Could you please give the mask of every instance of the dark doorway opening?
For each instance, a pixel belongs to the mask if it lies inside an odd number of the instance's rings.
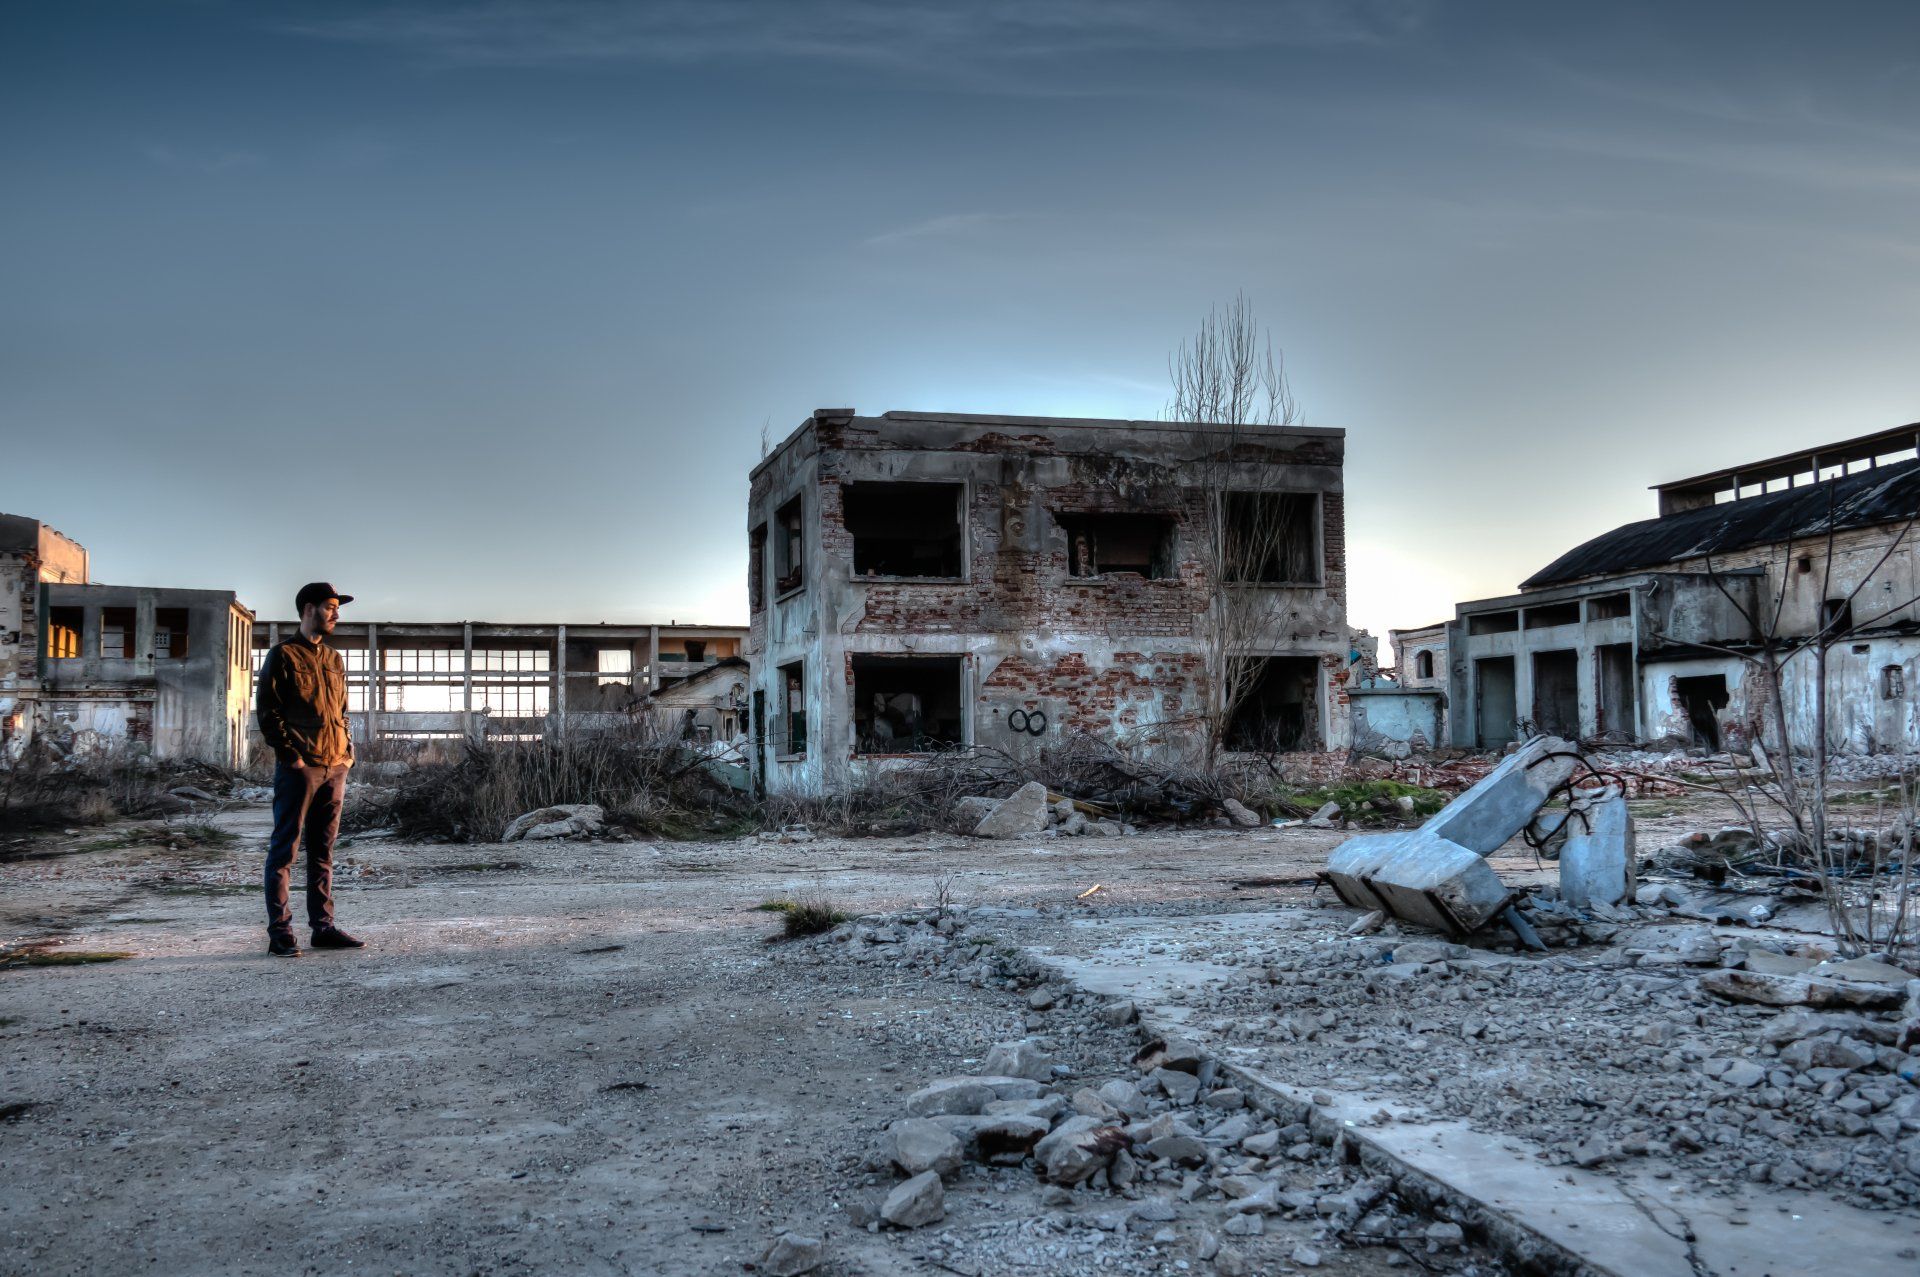
[[[1604,645],[1597,648],[1598,672],[1598,728],[1600,732],[1631,739],[1637,734],[1636,685],[1632,643]]]
[[[1480,658],[1475,662],[1476,702],[1476,721],[1479,744],[1486,748],[1500,746],[1515,740],[1517,732],[1517,711],[1515,665],[1513,656]]]
[[[1533,717],[1537,729],[1543,733],[1568,739],[1576,739],[1580,736],[1578,652],[1570,650],[1533,653]]]
[[[1726,678],[1723,674],[1675,678],[1675,697],[1687,715],[1696,742],[1717,753],[1721,747],[1721,735],[1717,711],[1726,708],[1730,701]]]
[[[952,483],[856,483],[842,487],[842,522],[853,539],[853,569],[856,576],[958,578],[962,573],[962,543],[960,511],[964,485]]]
[[[1318,702],[1319,661],[1311,657],[1268,657],[1260,661],[1247,692],[1235,708],[1227,727],[1226,744],[1230,750],[1269,753],[1324,749]]]
[[[855,655],[850,658],[853,683],[853,715],[857,754],[915,753],[960,747],[964,742],[962,698],[963,657],[911,657]]]

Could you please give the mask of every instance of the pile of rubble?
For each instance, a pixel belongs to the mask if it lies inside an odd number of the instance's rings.
[[[1133,1003],[1077,993],[998,938],[997,925],[1033,914],[1031,910],[984,908],[962,911],[917,911],[862,918],[785,950],[791,961],[871,963],[1008,991],[1023,996],[1028,1037],[999,1042],[979,1061],[978,1072],[935,1079],[905,1097],[866,1166],[872,1188],[847,1203],[850,1221],[868,1230],[918,1232],[946,1220],[949,1184],[968,1177],[1021,1176],[1039,1192],[1038,1215],[1019,1230],[1009,1260],[1048,1271],[1136,1271],[1129,1256],[1226,1274],[1268,1271],[1281,1260],[1303,1270],[1333,1263],[1335,1251],[1353,1246],[1388,1247],[1383,1262],[1463,1275],[1501,1271],[1468,1243],[1460,1224],[1411,1212],[1384,1180],[1365,1176],[1335,1149],[1317,1143],[1305,1122],[1264,1111],[1225,1078],[1218,1061],[1192,1042],[1162,1038],[1117,1059],[1109,1075],[1081,1078],[1066,1060],[1109,1052],[1138,1016]],[[978,1244],[940,1235],[923,1256],[957,1273],[994,1271],[971,1262]],[[775,1249],[821,1262],[814,1238],[776,1240]],[[759,1271],[799,1273],[806,1268],[770,1266],[771,1249]]]
[[[1752,931],[1657,923],[1622,935],[1611,947],[1538,957],[1501,953],[1401,933],[1390,923],[1370,934],[1329,939],[1278,930],[1253,953],[1223,954],[1213,945],[1195,946],[1184,958],[1258,967],[1222,986],[1199,989],[1186,1000],[1202,1029],[1299,1085],[1381,1097],[1412,1106],[1401,1118],[1463,1117],[1482,1130],[1526,1135],[1569,1164],[1635,1163],[1714,1186],[1750,1181],[1830,1190],[1857,1204],[1907,1208],[1920,1204],[1920,977],[1879,961],[1839,962],[1816,944]]]
[[[955,820],[979,837],[1001,839],[1034,836],[1080,836],[1117,837],[1135,834],[1136,828],[1117,819],[1099,805],[1075,800],[1051,792],[1038,781],[1027,783],[1007,797],[998,800],[985,797],[964,797],[955,804]],[[1256,824],[1262,823],[1255,814],[1233,802]]]

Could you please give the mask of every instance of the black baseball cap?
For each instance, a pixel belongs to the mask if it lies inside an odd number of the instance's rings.
[[[301,587],[296,596],[296,613],[303,613],[306,606],[313,603],[323,603],[330,598],[336,599],[343,605],[351,602],[354,596],[343,594],[328,582],[314,582]]]

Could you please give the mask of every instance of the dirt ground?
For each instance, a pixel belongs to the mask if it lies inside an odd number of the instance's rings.
[[[1063,906],[1097,883],[1090,912],[1186,901],[1255,909],[1302,902],[1338,831],[1286,829],[998,844],[940,835],[904,839],[471,846],[364,841],[341,848],[338,920],[370,941],[364,952],[266,956],[257,875],[267,813],[255,807],[220,816],[239,839],[216,851],[90,850],[99,833],[43,839],[0,867],[0,944],[55,940],[54,953],[128,952],[124,961],[0,969],[0,1273],[737,1273],[783,1227],[827,1237],[830,1273],[896,1273],[999,1270],[1080,1271],[1033,1236],[1039,1188],[1026,1171],[966,1174],[949,1187],[947,1222],[909,1235],[854,1228],[843,1209],[857,1190],[887,1181],[868,1160],[905,1093],[938,1076],[971,1070],[993,1042],[1022,1034],[1028,1008],[1018,994],[895,971],[785,963],[763,900],[816,891],[854,913],[936,903]],[[1124,1233],[1083,1250],[1092,1271],[1185,1272],[1185,1250]],[[1712,816],[1671,802],[1641,812],[1643,840],[1698,827]],[[1385,1272],[1384,1260],[1357,1250],[1328,1256],[1326,1272]],[[1115,1038],[1112,1059],[1074,1060],[1077,1073],[1120,1072],[1127,1043]],[[972,1233],[990,1262],[955,1263]]]

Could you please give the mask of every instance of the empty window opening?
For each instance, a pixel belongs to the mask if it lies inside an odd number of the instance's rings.
[[[1434,658],[1431,650],[1421,650],[1415,654],[1415,677],[1421,679],[1432,679],[1434,675]]]
[[[1223,494],[1223,552],[1229,582],[1292,585],[1317,585],[1321,583],[1319,544],[1319,496],[1313,493],[1231,492]]]
[[[45,656],[52,659],[75,659],[80,657],[81,639],[84,622],[84,609],[79,607],[51,607],[48,611],[48,623],[44,643]]]
[[[687,639],[683,641],[683,645],[686,661],[693,663],[703,663],[707,658],[707,643],[702,640]]]
[[[1882,670],[1881,687],[1883,698],[1888,700],[1901,699],[1905,694],[1905,679],[1903,665],[1888,665]]]
[[[767,525],[763,523],[754,527],[750,532],[749,555],[749,582],[750,608],[757,609],[764,606],[765,567],[768,533]]]
[[[189,621],[187,608],[156,608],[155,613],[154,656],[158,659],[185,659],[189,654]]]
[[[1631,595],[1624,593],[1595,596],[1587,601],[1587,616],[1590,621],[1596,621],[1626,618],[1631,615]]]
[[[1721,734],[1717,711],[1724,709],[1731,702],[1724,674],[1675,678],[1674,683],[1674,698],[1687,716],[1695,741],[1716,752],[1721,748]]]
[[[130,607],[106,607],[101,609],[100,638],[100,657],[110,659],[131,659],[135,656],[136,610]]]
[[[1602,733],[1630,739],[1637,734],[1636,683],[1632,644],[1622,643],[1597,647],[1598,694],[1597,698],[1598,730]]]
[[[1538,731],[1572,740],[1580,736],[1578,657],[1577,651],[1536,652],[1533,656],[1533,718]]]
[[[1269,657],[1260,661],[1227,726],[1226,745],[1231,750],[1268,753],[1324,749],[1318,704],[1319,662],[1311,657]]]
[[[1822,635],[1828,638],[1838,638],[1848,633],[1853,627],[1851,600],[1844,598],[1823,600],[1820,611],[1820,623]]]
[[[1132,573],[1150,579],[1166,579],[1176,575],[1172,561],[1173,519],[1163,515],[1105,514],[1072,514],[1056,516],[1068,538],[1069,575],[1078,578],[1117,573]]]
[[[799,756],[807,753],[807,715],[803,676],[803,663],[797,662],[779,668],[780,678],[783,736],[781,751],[784,755]]]
[[[856,752],[864,754],[911,753],[956,748],[963,744],[962,692],[963,662],[961,657],[905,657],[855,655],[850,658],[853,687],[853,713]]]
[[[798,495],[779,509],[775,517],[775,594],[784,594],[800,586],[804,566],[802,508],[802,498]]]
[[[1480,745],[1488,747],[1503,745],[1517,739],[1517,710],[1515,664],[1513,657],[1480,658],[1475,663],[1476,705],[1476,724]]]
[[[842,516],[844,526],[853,539],[853,572],[857,576],[958,578],[962,573],[961,501],[965,486],[955,483],[882,483],[865,482],[842,486]]]
[[[1517,631],[1519,627],[1519,615],[1517,611],[1508,610],[1474,615],[1468,618],[1468,631],[1470,635],[1482,635]]]
[[[1567,602],[1526,608],[1524,614],[1524,628],[1529,629],[1547,628],[1567,624],[1577,624],[1580,619],[1580,611],[1578,602]]]

